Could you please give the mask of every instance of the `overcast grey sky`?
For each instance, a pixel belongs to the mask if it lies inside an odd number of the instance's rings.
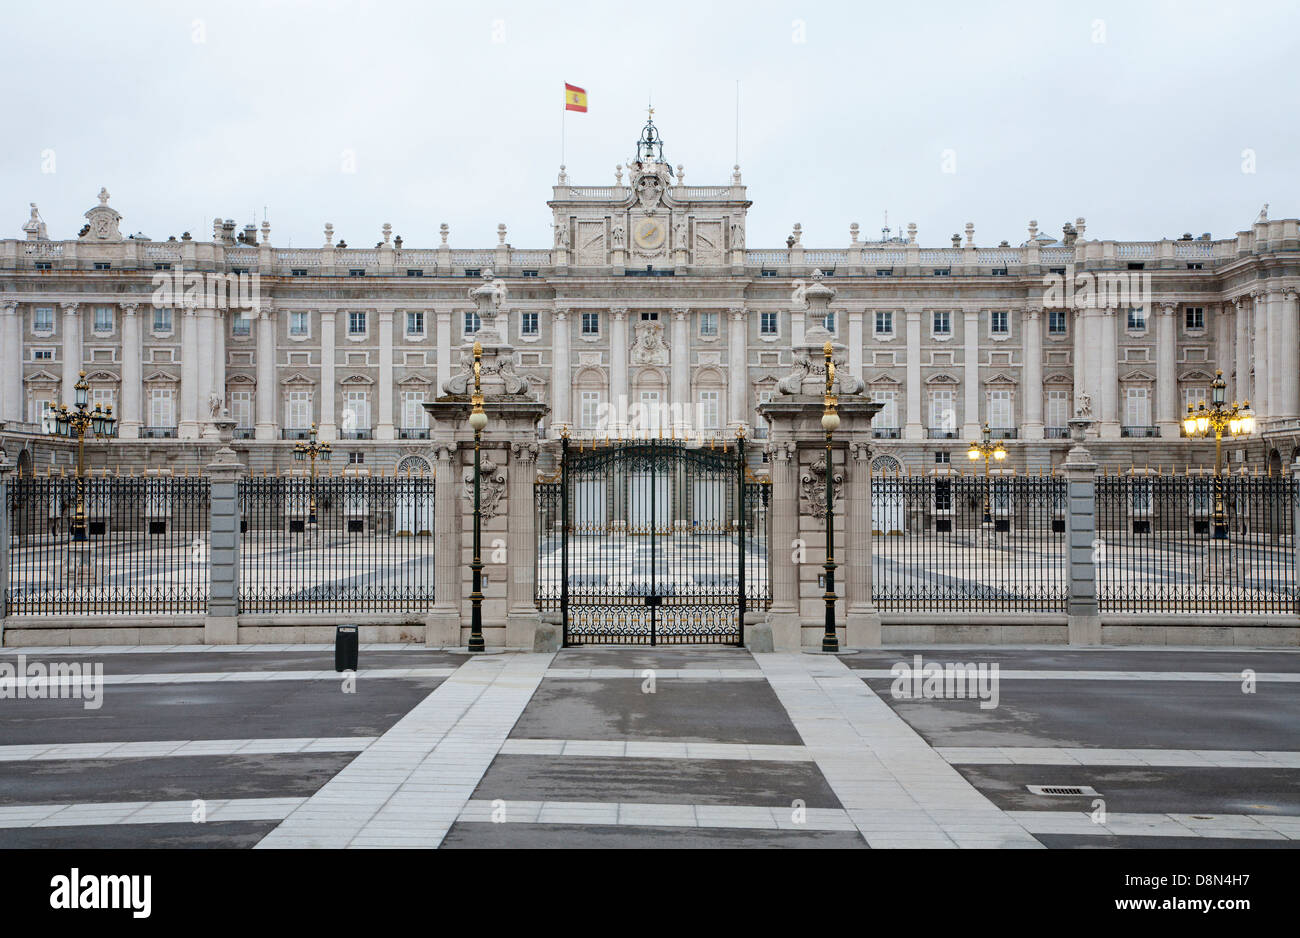
[[[214,215],[246,222],[266,206],[274,245],[319,246],[326,220],[353,247],[372,247],[386,221],[412,246],[435,246],[439,222],[451,224],[453,247],[490,246],[502,221],[516,247],[550,246],[548,199],[558,166],[564,81],[587,88],[591,112],[567,115],[567,166],[575,184],[612,185],[615,165],[631,157],[651,93],[669,162],[685,164],[688,184],[724,184],[734,160],[736,80],[741,81],[740,161],[751,200],[748,247],[781,247],[794,222],[802,222],[808,248],[847,244],[850,221],[876,238],[886,209],[895,229],[915,220],[922,244],[939,246],[971,220],[980,245],[1023,242],[1030,217],[1051,233],[1083,214],[1089,238],[1149,239],[1208,231],[1222,238],[1248,225],[1266,200],[1273,218],[1300,216],[1299,4],[1291,2],[917,2],[457,2],[64,2],[6,4],[0,47],[7,101],[0,192],[0,233],[19,238],[30,200],[37,202],[54,238],[74,238],[101,185],[109,188],[125,232],[210,238]]]

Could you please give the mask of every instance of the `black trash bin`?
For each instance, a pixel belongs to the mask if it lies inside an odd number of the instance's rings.
[[[338,625],[336,629],[335,652],[335,668],[337,672],[358,670],[359,642],[358,627],[354,625]]]

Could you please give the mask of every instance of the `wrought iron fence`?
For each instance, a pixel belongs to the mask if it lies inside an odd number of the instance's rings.
[[[191,477],[123,477],[98,475],[79,479],[69,476],[10,479],[7,502],[11,533],[8,605],[12,615],[129,615],[205,613],[209,588],[208,540],[209,485],[206,479]],[[85,520],[83,539],[73,539],[79,503]]]
[[[241,612],[340,612],[417,611],[429,608],[434,602],[434,477],[427,475],[390,477],[347,476],[310,479],[306,476],[255,477],[242,480],[239,489],[241,528],[239,584]]]
[[[915,477],[897,474],[875,474],[872,479],[873,572],[872,595],[878,609],[896,611],[1064,611],[1068,593],[1064,561],[1065,483],[1057,477],[958,476]]]
[[[1103,612],[1165,612],[1290,613],[1299,611],[1295,575],[1295,483],[1291,478],[1245,477],[1182,476],[1130,474],[1098,478],[1096,489],[1096,540],[1093,553],[1097,574],[1099,609]]]

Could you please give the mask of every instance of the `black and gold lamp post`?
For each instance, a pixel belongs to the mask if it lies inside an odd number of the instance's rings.
[[[992,522],[989,486],[989,461],[990,457],[999,462],[1006,458],[1007,452],[1001,440],[995,441],[991,440],[991,431],[989,425],[985,423],[982,430],[982,437],[980,441],[970,443],[967,454],[969,459],[973,461],[977,460],[982,456],[984,460],[985,492],[982,523],[987,524]]]
[[[310,461],[309,508],[308,525],[313,526],[317,524],[317,507],[315,489],[315,478],[316,474],[315,465],[318,458],[324,461],[330,461],[332,449],[329,443],[317,441],[317,425],[312,422],[310,430],[310,441],[298,441],[295,445],[293,451],[293,458],[299,461],[306,460]]]
[[[482,345],[476,341],[473,347],[473,363],[474,389],[469,423],[474,433],[473,506],[473,543],[471,609],[471,632],[467,650],[472,653],[486,651],[482,627],[482,574],[483,564],[481,556],[481,468],[480,457],[481,435],[489,420],[483,409],[483,396],[481,390],[481,369]]]
[[[84,541],[87,537],[87,521],[85,511],[85,473],[84,446],[86,430],[90,430],[96,438],[106,438],[115,435],[116,419],[112,415],[112,404],[103,409],[97,403],[92,411],[89,407],[88,396],[89,389],[85,372],[81,371],[74,387],[74,408],[70,411],[64,403],[55,415],[55,431],[57,435],[69,439],[75,435],[78,442],[76,478],[76,505],[70,529],[72,541]]]
[[[1228,409],[1225,399],[1226,385],[1222,378],[1222,370],[1216,370],[1216,376],[1211,388],[1210,407],[1202,400],[1196,408],[1189,404],[1183,423],[1184,432],[1190,438],[1203,438],[1213,431],[1216,445],[1215,449],[1213,538],[1221,540],[1228,537],[1222,478],[1223,469],[1221,444],[1225,429],[1231,438],[1252,434],[1255,429],[1255,418],[1249,409],[1249,401],[1235,402]]]
[[[828,340],[824,346],[826,377],[824,400],[825,409],[821,421],[825,433],[826,491],[825,521],[826,525],[825,594],[825,626],[822,644],[822,652],[839,652],[839,646],[835,620],[836,595],[834,585],[834,571],[836,566],[833,555],[834,528],[833,521],[833,459],[832,440],[833,432],[840,426],[840,418],[837,411],[837,398],[833,391],[835,376],[835,367],[832,357],[832,343]]]

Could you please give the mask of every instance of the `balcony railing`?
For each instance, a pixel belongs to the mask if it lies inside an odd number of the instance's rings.
[[[1044,428],[1044,437],[1047,439],[1069,439],[1069,427],[1048,426]]]
[[[927,428],[927,438],[932,439],[955,439],[958,435],[958,431],[954,429],[949,429]]]
[[[252,427],[236,427],[233,432],[233,438],[242,440],[253,439],[256,430]]]
[[[176,426],[164,427],[156,427],[146,426],[141,428],[140,434],[141,438],[150,439],[159,439],[174,438],[178,435]]]
[[[429,438],[429,428],[407,428],[403,427],[398,429],[398,438],[402,440],[424,440]]]
[[[879,439],[899,439],[901,435],[901,428],[895,427],[873,427],[873,437]]]
[[[340,432],[339,438],[345,440],[369,440],[373,439],[373,431],[368,428],[362,429],[345,430]]]
[[[1018,429],[1013,427],[995,427],[990,430],[991,437],[995,439],[1018,439]]]
[[[1154,438],[1159,436],[1159,429],[1155,426],[1121,426],[1121,437],[1130,438]]]
[[[301,428],[281,428],[281,440],[308,440],[311,432],[309,428],[305,429]]]

